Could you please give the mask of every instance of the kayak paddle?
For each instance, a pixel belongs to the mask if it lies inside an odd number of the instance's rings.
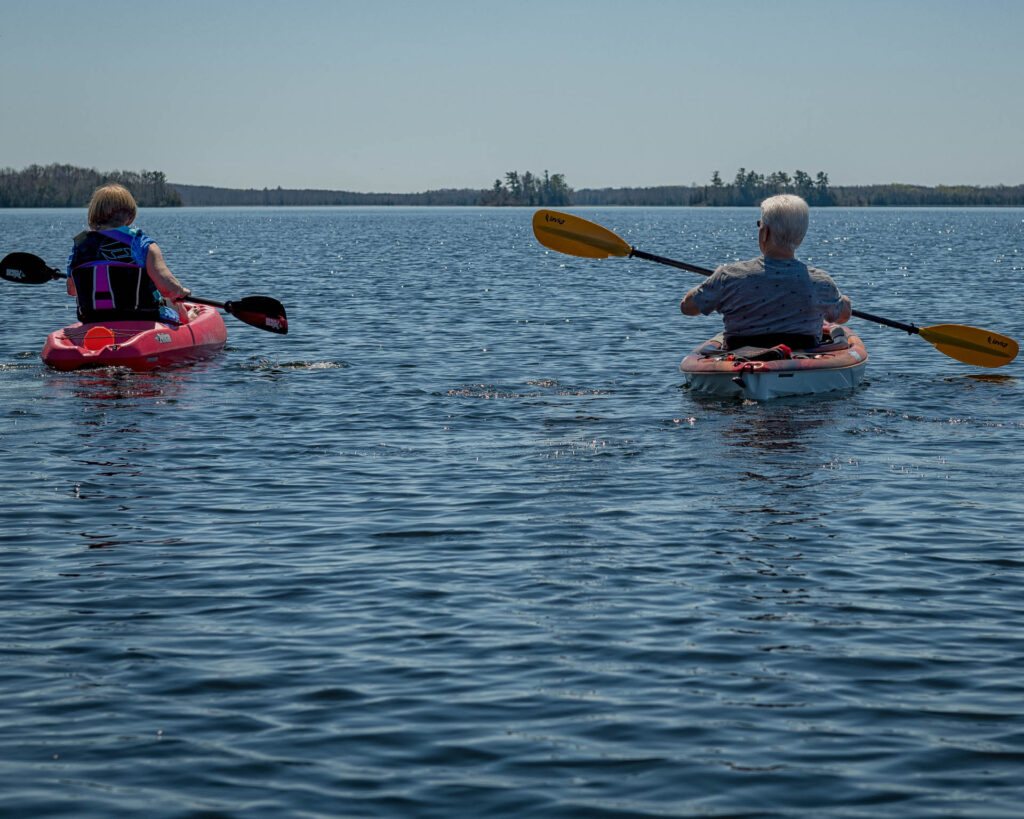
[[[678,261],[639,250],[614,233],[600,225],[572,214],[543,209],[537,211],[533,218],[533,230],[538,241],[546,247],[565,254],[587,258],[635,257],[663,264],[706,276],[713,274],[712,270]],[[999,367],[1011,362],[1018,354],[1018,344],[1014,339],[1001,334],[960,324],[944,324],[921,328],[852,309],[853,316],[918,335],[930,343],[942,353],[956,360],[972,365],[991,368]]]
[[[249,296],[237,301],[230,301],[223,303],[190,295],[181,301],[186,301],[220,308],[245,323],[263,330],[280,334],[288,334],[288,325],[284,307],[278,300],[265,296]]]
[[[222,309],[247,324],[274,333],[287,334],[288,327],[285,310],[282,304],[275,299],[264,296],[249,296],[236,301],[223,303],[189,295],[185,300]],[[0,263],[0,277],[13,282],[31,284],[40,284],[56,279],[67,279],[67,274],[50,267],[39,257],[29,253],[15,252],[7,255]]]

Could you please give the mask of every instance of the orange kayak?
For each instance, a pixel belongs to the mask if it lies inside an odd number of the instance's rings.
[[[748,348],[732,351],[724,351],[721,333],[682,359],[680,369],[691,390],[718,396],[763,400],[787,396],[816,394],[853,389],[862,379],[868,360],[868,354],[860,338],[846,327],[825,324],[826,338],[818,348],[789,351],[790,357],[770,357],[771,350]]]

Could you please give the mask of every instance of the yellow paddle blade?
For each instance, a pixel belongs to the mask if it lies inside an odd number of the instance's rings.
[[[587,258],[607,258],[611,256],[624,257],[629,256],[632,249],[630,245],[611,231],[591,221],[566,213],[543,209],[537,211],[533,218],[533,230],[538,241],[546,247],[565,254]]]
[[[970,365],[993,368],[1002,366],[1011,362],[1018,354],[1018,345],[1015,340],[1007,336],[982,329],[958,324],[945,324],[921,328],[918,331],[921,337],[933,344],[939,351],[950,357]]]

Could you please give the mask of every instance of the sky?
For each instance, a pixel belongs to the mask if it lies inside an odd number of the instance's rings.
[[[738,170],[826,172],[832,184],[1024,184],[1024,48],[1024,3],[1020,0],[613,0],[272,0],[144,0],[108,5],[72,0],[0,0],[0,168],[61,163],[104,170],[162,170],[173,183],[243,188],[312,188],[369,192],[414,192],[444,188],[486,188],[509,170],[562,173],[573,188],[706,184],[716,169],[728,181]]]

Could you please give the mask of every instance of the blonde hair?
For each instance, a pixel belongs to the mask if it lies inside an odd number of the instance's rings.
[[[131,193],[124,186],[114,183],[109,183],[96,189],[90,202],[88,213],[88,221],[91,229],[113,228],[129,225],[135,220],[137,213],[137,205]]]
[[[773,241],[778,245],[794,251],[799,247],[807,231],[809,223],[809,207],[802,198],[793,194],[782,194],[765,199],[761,204],[762,221],[770,230]]]

